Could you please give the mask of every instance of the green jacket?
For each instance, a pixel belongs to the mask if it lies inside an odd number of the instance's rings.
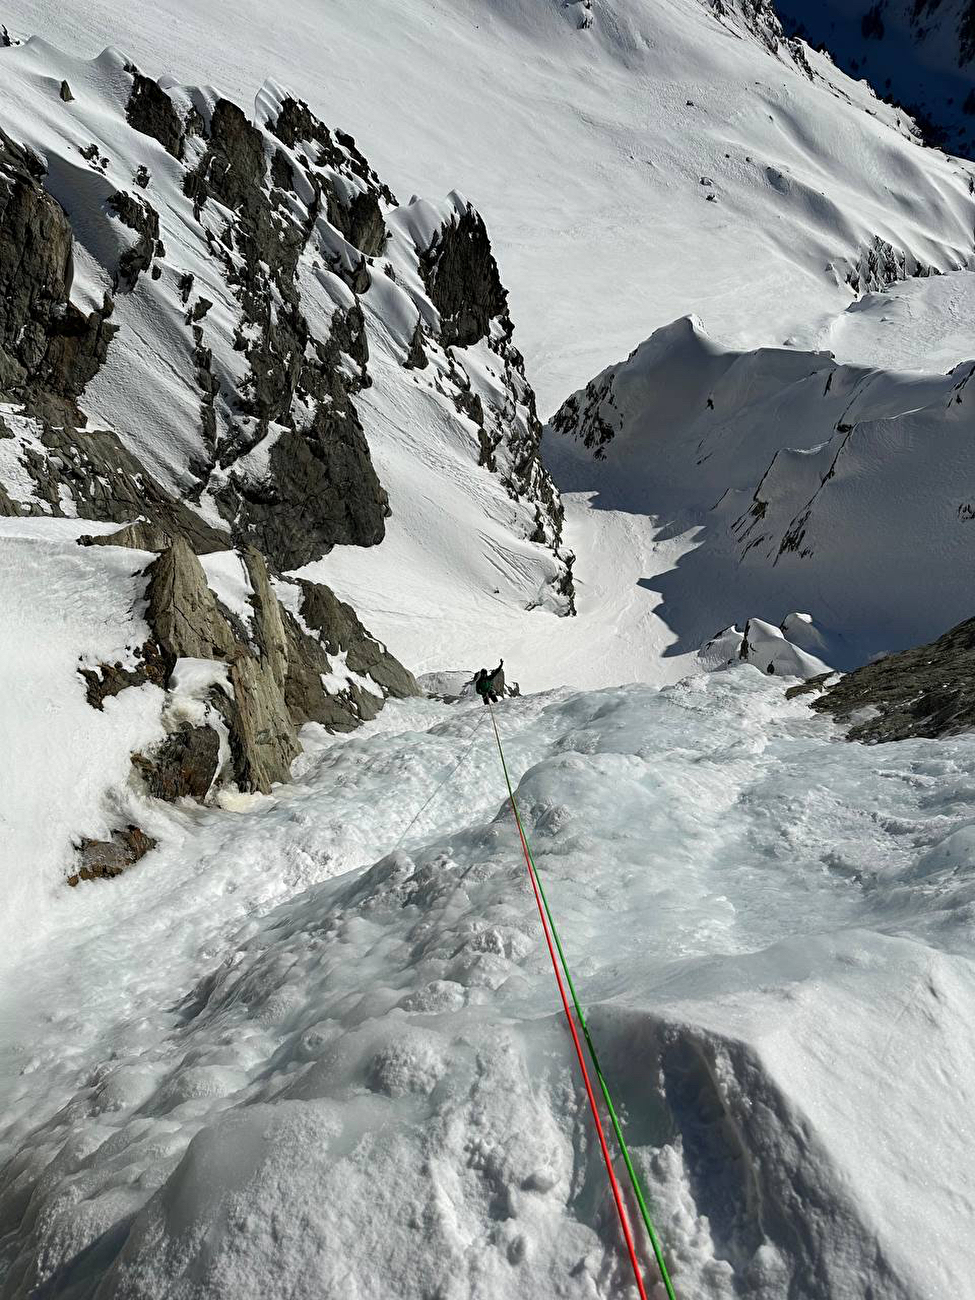
[[[493,672],[475,682],[476,691],[482,697],[503,690],[504,685],[503,664],[499,664]],[[501,680],[498,682],[499,676]]]

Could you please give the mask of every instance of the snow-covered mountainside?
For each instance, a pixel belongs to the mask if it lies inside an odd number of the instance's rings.
[[[564,439],[560,475],[564,486],[596,492],[592,505],[651,517],[655,536],[684,538],[684,549],[675,566],[644,579],[661,595],[656,613],[677,637],[669,653],[686,652],[727,624],[754,616],[776,624],[795,609],[810,613],[821,627],[833,630],[830,665],[847,668],[935,635],[970,613],[975,429],[972,381],[975,361],[959,362],[947,375],[889,371],[838,363],[830,353],[778,348],[736,353],[714,343],[695,319],[685,318],[651,336],[623,362],[606,370],[565,404],[552,420],[553,441]]]
[[[532,893],[527,836],[573,970],[580,1034],[617,1102],[605,1161],[624,1177],[624,1133],[680,1300],[975,1300],[971,1115],[975,1106],[975,763],[971,531],[975,526],[975,182],[971,165],[925,147],[913,120],[785,32],[770,0],[302,0],[19,2],[0,45],[0,732],[7,763],[0,813],[0,1300],[638,1300],[619,1222],[629,1214],[648,1300],[669,1296],[628,1190],[614,1203]],[[472,671],[501,659],[514,692],[487,711],[472,692]]]
[[[970,158],[975,150],[975,3],[971,0],[776,0],[785,30],[827,50],[845,72],[868,81],[885,99],[901,103],[916,117],[928,141]]]
[[[463,191],[483,214],[494,243],[542,415],[662,324],[695,312],[712,335],[739,349],[780,343],[791,336],[808,346],[821,318],[848,305],[848,280],[882,240],[913,263],[945,270],[968,264],[975,213],[967,168],[921,146],[908,115],[879,101],[867,84],[846,77],[828,58],[785,41],[769,0],[611,0],[565,5],[562,0],[334,0],[289,0],[280,22],[270,22],[265,0],[240,0],[229,28],[221,2],[91,0],[85,5],[19,0],[9,24],[13,36],[42,36],[60,48],[90,57],[114,43],[147,73],[207,84],[246,108],[268,76],[287,86],[327,122],[349,129],[383,180],[402,196]]]
[[[164,491],[193,504],[207,524],[260,547],[279,569],[304,565],[338,543],[376,545],[406,492],[388,455],[378,474],[372,456],[383,434],[364,425],[355,397],[371,386],[371,417],[430,431],[413,453],[416,460],[440,451],[462,489],[440,503],[447,514],[478,499],[486,519],[521,544],[527,583],[510,582],[505,597],[568,608],[572,586],[558,549],[561,514],[557,496],[537,457],[539,426],[484,224],[463,197],[399,207],[347,135],[326,128],[303,104],[268,84],[257,97],[257,125],[218,92],[159,85],[113,51],[90,63],[67,57],[36,40],[1,52],[0,120],[10,140],[8,239],[16,243],[18,196],[33,189],[36,206],[56,200],[71,223],[61,231],[62,299],[99,325],[99,348],[70,385],[97,427],[113,430]],[[95,517],[129,518],[130,502],[108,517],[102,501],[93,510],[78,479],[36,468],[34,430],[21,438],[20,477],[42,477],[20,512],[57,479],[52,508]],[[7,321],[7,351],[30,370],[16,307]],[[15,395],[31,383],[12,375],[7,385]]]

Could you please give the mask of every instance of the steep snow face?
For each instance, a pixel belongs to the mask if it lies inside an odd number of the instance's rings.
[[[716,345],[691,318],[656,332],[622,364],[608,369],[567,402],[552,421],[552,443],[563,487],[597,493],[592,504],[652,517],[656,537],[682,537],[684,549],[673,569],[645,580],[663,597],[655,612],[678,637],[668,653],[691,649],[727,623],[754,616],[775,624],[797,606],[846,639],[844,647],[833,635],[834,666],[851,667],[876,654],[920,642],[969,615],[973,463],[972,361],[958,364],[946,375],[899,373],[838,364],[830,354],[770,348],[743,354]]]
[[[75,242],[73,295],[86,311],[108,299],[113,332],[104,363],[85,388],[83,406],[97,424],[112,429],[166,492],[188,499],[208,523],[258,545],[279,569],[306,564],[337,543],[369,546],[381,541],[389,510],[395,516],[412,492],[416,464],[450,464],[451,489],[438,503],[448,518],[495,531],[517,551],[522,565],[508,577],[501,598],[565,612],[571,608],[571,581],[560,545],[562,506],[537,454],[541,429],[484,222],[456,191],[436,205],[417,199],[401,208],[346,134],[327,128],[301,103],[270,82],[257,95],[254,122],[216,91],[151,81],[114,50],[88,63],[34,40],[1,51],[0,123],[44,164],[43,182],[69,215]],[[362,419],[356,396],[368,387],[371,397]]]
[[[916,116],[928,141],[970,158],[975,148],[975,8],[974,0],[776,0],[786,30],[824,48],[848,74],[867,79],[886,99],[898,101]]]
[[[118,878],[110,913],[99,890],[79,891],[34,957],[22,955],[0,983],[0,1292],[5,1296],[282,1298],[291,1295],[565,1297],[594,1300],[630,1295],[604,1174],[599,1164],[483,709],[415,701],[392,704],[373,728],[309,756],[302,782],[247,812],[215,814],[195,830],[173,809],[164,812],[185,835],[157,851],[161,861]],[[810,1300],[972,1297],[970,1114],[975,1103],[971,853],[975,744],[966,738],[875,748],[839,743],[832,724],[783,699],[781,685],[747,665],[657,692],[647,687],[530,697],[497,710],[522,810],[681,1296]],[[457,769],[414,826],[410,819]]]
[[[320,116],[352,128],[373,165],[398,193],[444,193],[458,186],[478,204],[491,231],[543,413],[659,326],[687,312],[698,312],[713,336],[747,349],[794,337],[808,344],[819,316],[843,309],[852,295],[848,277],[875,288],[859,269],[879,239],[891,247],[895,267],[964,267],[972,252],[973,205],[966,166],[920,146],[908,115],[878,101],[868,85],[850,80],[825,56],[793,50],[777,33],[770,5],[706,0],[601,0],[565,6],[561,0],[332,0],[325,15],[316,0],[290,0],[281,24],[270,26],[264,0],[240,0],[229,26],[220,3],[161,0],[149,10],[136,0],[93,0],[82,9],[45,0],[21,0],[14,36],[41,35],[69,50],[93,54],[110,42],[128,51],[144,71],[210,83],[245,105],[268,75],[290,86]]]
[[[11,756],[0,814],[0,885],[4,898],[3,947],[12,958],[23,946],[41,939],[53,908],[70,912],[69,891],[65,886],[72,840],[105,838],[113,828],[135,819],[129,796],[130,755],[164,737],[160,717],[164,691],[148,683],[106,700],[98,711],[88,704],[78,668],[117,663],[130,669],[149,631],[139,611],[145,581],[141,574],[152,555],[119,548],[81,548],[75,543],[78,533],[108,531],[112,528],[69,520],[4,519],[0,521],[4,615],[0,629],[0,659],[8,689],[2,717],[3,741]]]

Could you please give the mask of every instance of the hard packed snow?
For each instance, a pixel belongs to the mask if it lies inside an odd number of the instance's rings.
[[[80,891],[4,976],[3,1131],[4,1296],[232,1296],[625,1296],[632,1290],[527,882],[484,709],[417,701],[389,705],[375,727],[315,750],[300,781],[242,813],[168,811],[167,843],[111,887]],[[875,748],[849,745],[760,671],[745,665],[658,691],[646,686],[528,697],[497,708],[525,819],[640,1173],[646,1181],[679,1295],[710,1297],[971,1297],[972,1028],[971,828],[975,821],[975,743],[967,738]],[[418,823],[409,819],[450,778]]]

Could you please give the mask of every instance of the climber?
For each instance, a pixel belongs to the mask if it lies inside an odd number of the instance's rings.
[[[501,659],[497,668],[491,673],[484,667],[474,676],[474,684],[476,692],[482,699],[485,705],[492,703],[498,703],[500,697],[504,695],[505,689],[505,681],[503,667],[503,659]]]

